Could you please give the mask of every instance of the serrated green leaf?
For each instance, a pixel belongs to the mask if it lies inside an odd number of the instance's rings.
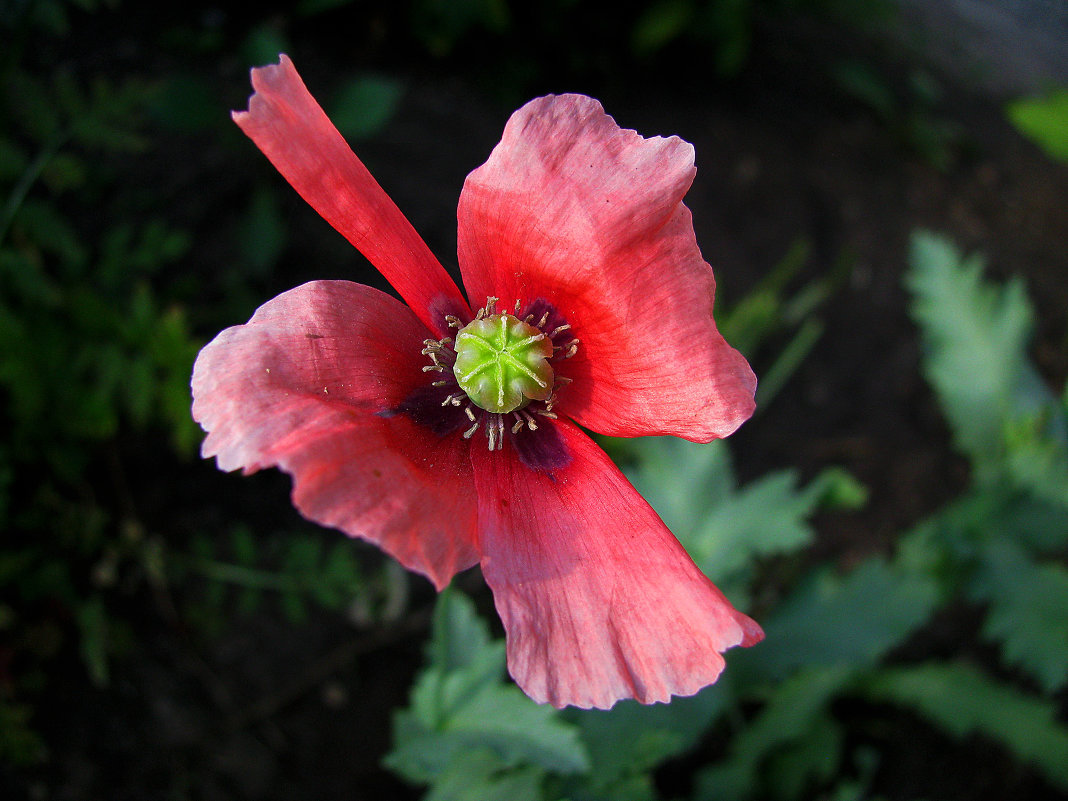
[[[488,626],[477,614],[473,602],[467,597],[450,587],[441,592],[435,604],[432,635],[428,645],[427,657],[431,668],[446,673],[460,670],[479,662],[482,654],[490,649],[497,650],[492,644]]]
[[[1052,158],[1064,162],[1068,162],[1068,89],[1058,89],[1040,98],[1015,100],[1006,106],[1007,116],[1020,132],[1032,139]]]
[[[856,483],[848,484],[841,471],[823,474],[805,489],[798,488],[796,472],[784,471],[770,474],[740,489],[736,488],[728,447],[722,440],[704,445],[669,437],[655,437],[638,440],[630,449],[638,456],[637,463],[623,470],[686,548],[697,564],[716,583],[726,582],[758,557],[794,551],[810,543],[813,533],[806,520],[820,504],[830,499],[835,488],[855,497],[862,492]]]
[[[642,705],[630,700],[620,702],[608,710],[574,710],[568,715],[580,728],[584,742],[588,745],[592,765],[591,782],[600,788],[649,771],[665,760],[682,754],[694,747],[698,740],[727,709],[732,701],[729,677],[726,673],[717,683],[692,696],[675,698],[668,704]]]
[[[991,482],[995,480],[1006,451],[1003,435],[1008,424],[1022,415],[1033,414],[1054,401],[1027,358],[1026,349],[1034,314],[1019,280],[1010,281],[1004,288],[982,281],[982,261],[977,255],[966,258],[945,238],[925,231],[913,234],[910,253],[910,269],[905,281],[913,295],[911,313],[919,325],[926,350],[924,366],[952,428],[957,447],[971,458],[981,480]]]
[[[983,630],[984,636],[1002,643],[1005,660],[1025,670],[1048,692],[1053,692],[1068,682],[1068,570],[1056,563],[1035,564],[1015,542],[999,537],[984,547],[981,567],[971,580],[972,597],[990,604]]]
[[[730,799],[752,796],[754,788],[760,786],[759,776],[768,758],[775,754],[782,754],[789,744],[803,740],[816,730],[835,726],[825,712],[833,698],[852,681],[854,673],[851,666],[842,664],[831,667],[813,667],[799,672],[775,686],[768,692],[766,705],[749,724],[734,734],[728,757],[702,773],[698,781],[699,789],[695,799]],[[820,760],[818,766],[806,766],[813,776],[826,768]],[[838,739],[831,734],[828,739],[837,745]]]
[[[425,801],[542,801],[544,794],[542,788],[545,771],[535,766],[510,767],[490,750],[476,750],[461,754],[444,770],[427,795]]]
[[[860,684],[861,690],[871,699],[903,705],[915,710],[957,738],[979,734],[1001,743],[1020,759],[1033,765],[1059,788],[1068,789],[1068,729],[1055,721],[1053,704],[1028,695],[987,676],[971,666],[961,663],[945,664],[930,663],[912,667],[888,668],[875,672]]]
[[[504,642],[491,640],[471,601],[451,590],[443,594],[442,608],[436,611],[429,665],[418,677],[412,692],[410,707],[395,714],[394,747],[384,764],[413,781],[435,783],[463,754],[479,750],[490,751],[507,766],[533,765],[558,774],[569,774],[589,770],[589,760],[575,726],[566,722],[553,707],[536,705],[515,686],[504,682]],[[461,636],[467,641],[455,642]]]
[[[798,669],[847,665],[857,668],[872,664],[927,620],[939,600],[938,588],[933,580],[896,569],[877,557],[872,557],[844,576],[826,568],[816,568],[763,623],[766,638],[759,648],[732,653],[732,671],[760,681],[781,681]]]

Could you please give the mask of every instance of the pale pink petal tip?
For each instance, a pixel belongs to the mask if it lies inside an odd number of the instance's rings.
[[[764,636],[758,625],[736,609],[700,571],[657,516],[599,448],[575,426],[555,423],[572,462],[550,474],[534,474],[505,453],[472,454],[480,500],[482,567],[507,633],[508,666],[512,677],[533,700],[558,706],[608,708],[621,699],[633,698],[642,703],[667,702],[673,696],[691,695],[716,680],[724,666],[723,652],[735,646],[753,645]]]

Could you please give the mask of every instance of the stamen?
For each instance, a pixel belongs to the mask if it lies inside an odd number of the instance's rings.
[[[554,338],[559,333],[563,331],[571,329],[571,325],[566,323],[559,326],[552,331],[549,335],[550,338]]]
[[[452,393],[442,402],[441,406],[445,406],[450,405],[458,407],[462,404],[463,400],[466,396],[464,393]]]
[[[501,414],[492,414],[494,419],[487,421],[487,425],[488,447],[490,451],[500,450],[503,448],[504,428],[504,416]]]
[[[454,315],[446,315],[444,318],[449,328],[454,328],[459,329],[463,327],[463,323],[459,318]]]
[[[470,439],[478,429],[480,424],[477,420],[470,428],[465,431],[462,435],[464,439]]]
[[[537,324],[536,327],[540,329],[544,327],[548,319],[549,311],[545,311],[540,320]]]
[[[432,365],[426,365],[422,367],[422,372],[429,372],[433,371],[440,372],[444,372],[446,368],[436,363]]]

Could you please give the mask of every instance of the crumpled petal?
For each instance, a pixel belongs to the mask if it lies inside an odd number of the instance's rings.
[[[616,700],[632,697],[643,703],[666,702],[673,695],[689,695],[715,681],[725,664],[721,653],[732,646],[753,644],[764,637],[759,625],[735,609],[698,569],[668,529],[598,446],[571,423],[555,424],[572,461],[567,466],[547,472],[523,467],[512,449],[491,453],[474,447],[471,454],[478,494],[482,569],[506,630],[509,671],[523,690],[536,701],[562,706],[609,708]]]
[[[753,413],[756,380],[745,359],[722,339],[712,318],[715,280],[696,243],[689,211],[681,202],[695,175],[693,147],[677,137],[644,139],[634,131],[621,129],[596,100],[576,94],[535,99],[513,114],[498,145],[486,163],[468,176],[459,202],[459,261],[469,299],[476,304],[489,295],[501,298],[503,306],[546,298],[565,316],[581,342],[577,356],[559,370],[574,381],[561,397],[561,409],[585,426],[602,433],[619,436],[669,434],[700,442],[729,435]]]
[[[403,214],[362,164],[304,85],[289,57],[281,55],[279,64],[252,69],[251,76],[255,92],[250,98],[248,111],[234,112],[233,118],[299,194],[377,268],[417,314],[426,327],[440,336],[448,334],[444,314],[469,315],[468,307],[457,287]]]
[[[420,353],[428,331],[405,305],[378,290],[351,282],[318,280],[286,292],[260,307],[247,324],[224,329],[197,357],[192,380],[194,418],[209,432],[201,448],[204,457],[216,456],[220,469],[250,472],[275,465],[293,476],[293,504],[309,519],[376,543],[408,568],[427,575],[440,590],[455,573],[479,561],[475,538],[477,514],[468,455],[469,443],[459,437],[440,438],[404,415],[390,414],[413,390],[427,382]]]

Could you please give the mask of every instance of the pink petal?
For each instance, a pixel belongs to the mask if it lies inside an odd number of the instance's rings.
[[[458,437],[440,438],[405,415],[386,415],[427,380],[420,351],[428,331],[404,304],[377,290],[347,281],[311,282],[280,295],[259,308],[248,323],[223,330],[197,357],[192,380],[194,418],[209,432],[201,450],[205,457],[216,456],[220,469],[250,472],[275,465],[293,476],[293,502],[304,517],[376,543],[410,569],[426,575],[441,589],[457,571],[473,565],[480,558],[475,546],[476,506],[473,500],[467,442]]]
[[[248,112],[233,112],[233,118],[302,197],[372,263],[408,303],[427,327],[442,337],[448,330],[443,321],[444,314],[466,314],[467,306],[458,289],[403,214],[358,159],[305,86],[288,56],[280,55],[280,63],[251,70],[253,89]]]
[[[688,695],[715,681],[725,664],[721,652],[736,645],[752,645],[764,636],[757,624],[734,608],[696,566],[653,511],[604,454],[586,435],[568,422],[556,426],[572,461],[565,467],[542,473],[522,466],[511,448],[495,453],[471,449],[479,500],[482,569],[507,632],[508,666],[514,679],[532,699],[554,705],[607,708],[620,699],[634,698],[643,703],[666,701],[673,695]]]
[[[561,370],[575,381],[561,396],[560,408],[585,426],[610,435],[672,434],[703,442],[732,433],[753,412],[756,380],[745,359],[722,340],[712,316],[715,285],[712,271],[697,248],[690,213],[681,202],[695,175],[693,147],[677,137],[644,139],[633,131],[620,129],[596,101],[576,94],[536,99],[513,114],[489,160],[468,176],[459,203],[459,260],[469,298],[478,305],[487,294],[500,297],[505,308],[516,299],[527,302],[544,297],[568,319],[581,343],[577,356]]]

